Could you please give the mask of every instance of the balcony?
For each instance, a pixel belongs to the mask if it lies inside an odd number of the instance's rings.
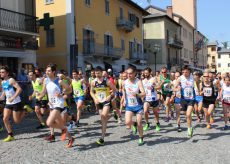
[[[26,50],[37,50],[38,48],[38,43],[36,39],[31,38],[27,40],[25,40],[21,38],[17,38],[9,36],[1,36],[0,34],[0,48],[3,49],[9,49]]]
[[[170,37],[168,40],[168,45],[176,48],[181,49],[183,48],[183,41],[180,40],[176,38]]]
[[[130,54],[130,59],[137,60],[147,60],[147,55],[141,52],[135,52]]]
[[[87,42],[89,43],[85,43],[86,45],[84,46],[83,44],[83,52],[84,56],[88,56],[101,57],[107,58],[118,59],[122,57],[123,56],[123,52],[120,48],[116,48],[105,46],[105,45],[92,42]]]
[[[124,19],[126,18],[119,18],[121,17],[117,18],[117,26],[118,28],[127,32],[131,32],[134,28],[134,23],[129,20]]]
[[[0,9],[0,26],[1,30],[5,30],[21,32],[38,33],[38,30],[36,21],[36,17],[29,15],[21,13],[20,13],[13,11],[1,8]]]

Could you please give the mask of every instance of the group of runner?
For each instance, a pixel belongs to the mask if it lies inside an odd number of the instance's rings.
[[[67,148],[72,148],[74,141],[70,131],[80,125],[81,113],[83,108],[85,108],[90,101],[94,104],[93,108],[100,113],[101,132],[101,137],[95,142],[99,145],[104,145],[104,139],[106,134],[107,124],[111,116],[111,110],[113,111],[114,117],[120,125],[122,122],[122,111],[125,110],[125,123],[127,129],[132,129],[133,134],[139,133],[138,145],[143,145],[143,141],[144,132],[151,128],[149,118],[151,109],[155,117],[155,131],[160,132],[160,118],[159,113],[161,109],[165,109],[166,118],[163,120],[168,123],[176,113],[177,131],[182,132],[180,117],[181,113],[185,114],[187,122],[187,133],[188,137],[193,137],[192,116],[194,113],[199,123],[203,118],[209,130],[214,120],[213,113],[218,102],[222,101],[224,120],[224,130],[228,130],[228,124],[230,116],[230,79],[229,74],[224,73],[220,76],[216,77],[216,73],[212,73],[207,70],[202,75],[198,72],[191,72],[187,66],[183,67],[182,72],[172,72],[168,75],[168,70],[164,66],[154,77],[151,68],[146,68],[141,72],[141,76],[137,79],[137,70],[133,67],[129,67],[126,71],[120,73],[120,77],[115,80],[111,69],[105,71],[99,66],[92,70],[89,78],[83,75],[82,71],[72,70],[72,77],[68,77],[63,71],[58,72],[55,64],[49,64],[46,68],[45,76],[42,74],[41,69],[30,70],[28,76],[31,82],[33,89],[33,94],[28,96],[30,100],[36,99],[34,110],[27,105],[23,106],[20,97],[22,90],[16,81],[9,76],[10,72],[8,67],[4,66],[0,68],[1,82],[1,90],[0,98],[3,111],[3,120],[8,136],[2,141],[7,142],[15,140],[10,120],[11,114],[15,123],[20,123],[26,113],[36,112],[39,123],[38,129],[49,127],[51,132],[45,139],[51,142],[55,140],[54,129],[60,129],[61,133],[61,140],[65,141],[68,136]],[[71,114],[68,107],[71,106],[71,99],[73,99],[76,105],[76,114]],[[142,125],[142,117],[144,115],[145,125]],[[44,115],[48,116],[45,122]],[[135,114],[136,118],[132,119]]]

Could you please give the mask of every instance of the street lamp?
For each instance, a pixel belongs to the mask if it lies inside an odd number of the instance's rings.
[[[155,62],[155,76],[156,74],[156,56],[158,52],[159,52],[161,48],[160,45],[156,44],[154,44],[153,48],[154,52]]]

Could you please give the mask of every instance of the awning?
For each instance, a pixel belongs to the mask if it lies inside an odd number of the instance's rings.
[[[20,58],[24,58],[30,53],[28,53],[24,51],[8,51],[0,50],[0,57],[13,57]]]

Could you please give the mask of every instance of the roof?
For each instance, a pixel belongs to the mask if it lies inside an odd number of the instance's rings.
[[[215,42],[208,42],[207,46],[217,46],[217,43]]]
[[[144,9],[141,7],[136,3],[131,0],[126,0],[124,1],[136,8],[141,11],[143,15],[149,15],[149,12],[148,12]]]
[[[167,14],[163,14],[157,13],[156,14],[152,14],[144,17],[143,19],[145,20],[146,19],[155,19],[162,18],[166,18],[170,21],[179,26],[182,26],[174,20],[170,18]]]
[[[230,53],[230,49],[222,48],[216,53],[220,54],[224,54],[228,53],[229,54]]]
[[[153,5],[150,5],[144,9],[147,10],[150,8],[153,8],[162,12],[166,13],[167,15],[167,11],[163,9]],[[173,13],[173,16],[177,17],[181,19],[187,23],[188,25],[194,29],[194,27],[184,18],[182,16],[175,13]]]

